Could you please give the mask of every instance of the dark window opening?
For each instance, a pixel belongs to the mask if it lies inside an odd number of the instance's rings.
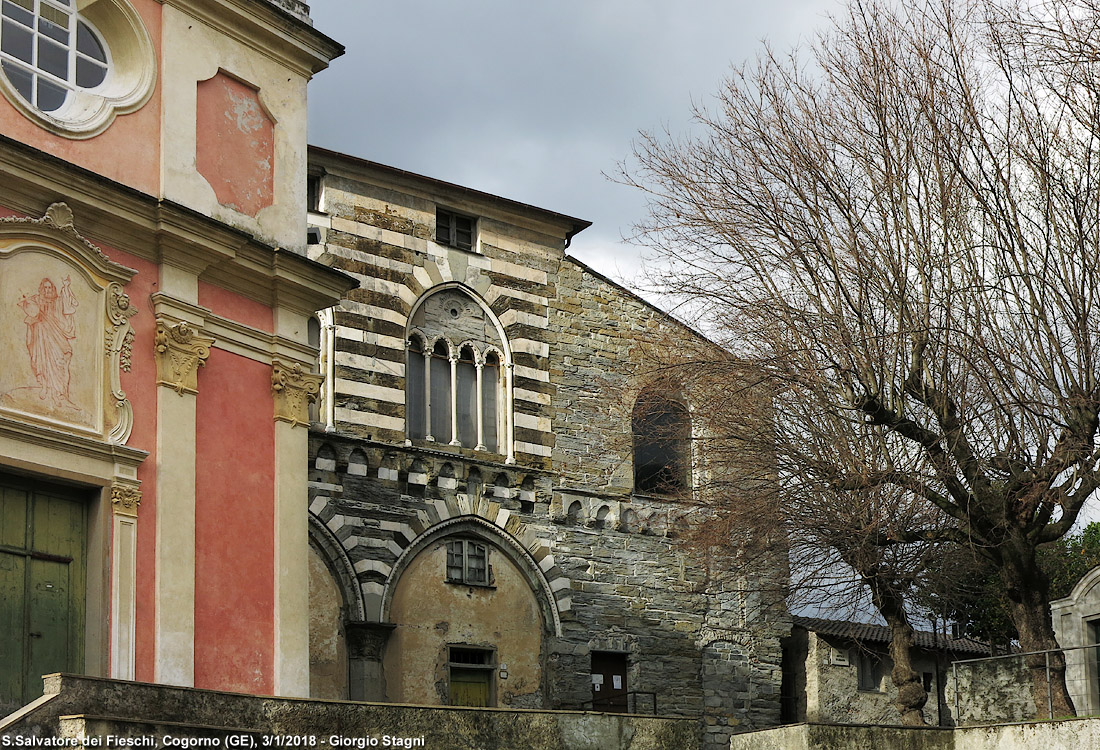
[[[691,431],[690,418],[684,406],[674,400],[655,394],[644,394],[636,402],[632,418],[634,457],[635,491],[647,493],[674,494],[688,489],[690,485],[690,439]]]
[[[473,249],[475,218],[461,215],[442,209],[437,209],[436,242],[461,249],[468,250]]]
[[[858,663],[858,690],[869,692],[881,692],[881,688],[883,676],[883,666],[881,656],[872,653],[860,652]]]
[[[307,211],[321,213],[321,200],[323,184],[323,176],[319,174],[307,175]]]

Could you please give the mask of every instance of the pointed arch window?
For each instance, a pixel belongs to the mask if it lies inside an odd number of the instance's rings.
[[[498,324],[485,308],[461,290],[448,288],[428,296],[418,304],[412,316],[407,343],[406,379],[406,427],[408,440],[422,440],[495,453],[507,453],[507,460],[514,460],[511,452],[508,383],[505,349]]]
[[[690,452],[691,422],[687,409],[679,402],[664,395],[650,392],[642,394],[636,402],[632,416],[635,491],[643,493],[672,494],[684,492],[690,488],[691,457]]]

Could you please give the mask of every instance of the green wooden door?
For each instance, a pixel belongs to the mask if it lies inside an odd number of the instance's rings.
[[[77,491],[0,474],[0,645],[0,709],[25,704],[42,694],[41,675],[59,671],[83,671],[86,502]]]

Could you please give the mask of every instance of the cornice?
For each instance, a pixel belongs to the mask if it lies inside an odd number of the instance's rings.
[[[300,363],[305,366],[311,366],[316,360],[317,353],[314,347],[217,315],[207,308],[189,303],[159,292],[151,295],[155,313],[160,318],[177,322],[185,320],[214,340],[212,347],[265,364],[271,364],[273,360],[280,359],[289,363]]]
[[[0,135],[0,205],[27,216],[40,217],[48,205],[63,200],[72,210],[83,235],[98,245],[110,247],[154,263],[167,263],[189,269],[202,279],[265,305],[284,304],[309,312],[336,304],[345,292],[358,283],[349,276],[307,258],[260,242],[247,233],[177,203],[159,199]]]
[[[89,437],[75,435],[24,421],[0,417],[0,436],[14,439],[22,444],[38,446],[59,450],[75,456],[81,456],[134,468],[140,465],[148,455],[147,451],[120,444],[108,442]]]
[[[344,54],[343,46],[307,23],[267,3],[253,0],[157,0],[164,5],[173,7],[247,46],[256,50],[307,78],[325,69],[332,60]]]

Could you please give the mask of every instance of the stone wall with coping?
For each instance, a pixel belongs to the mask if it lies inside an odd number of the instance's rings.
[[[304,747],[356,747],[355,741],[373,737],[379,746],[424,747],[434,750],[667,750],[693,750],[699,747],[695,722],[670,718],[567,712],[432,707],[284,699],[65,675],[53,675],[46,677],[46,694],[33,709],[7,721],[0,716],[0,736],[15,744],[28,738],[78,737],[159,738],[169,735],[179,740],[217,741],[222,748],[230,736],[254,741],[256,746],[273,737],[295,738]]]
[[[800,724],[734,735],[729,746],[730,750],[865,750],[870,747],[879,750],[1036,750],[1078,750],[1100,746],[1100,719],[1086,718],[1042,723],[1022,723],[956,728],[913,728],[894,726],[861,726],[826,724]]]

